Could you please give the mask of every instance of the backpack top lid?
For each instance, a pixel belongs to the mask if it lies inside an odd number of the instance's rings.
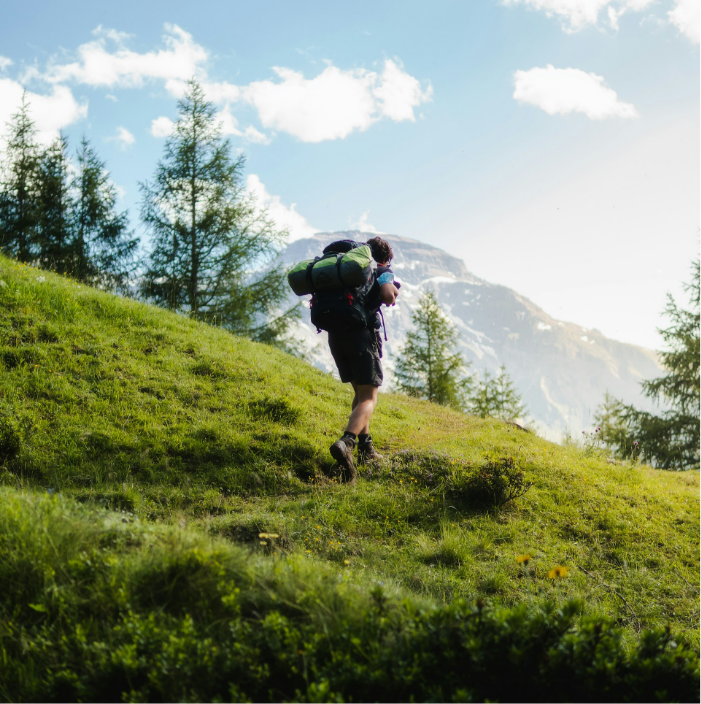
[[[362,245],[360,243],[353,240],[346,239],[333,242],[326,246],[323,250],[323,254],[334,253],[346,253]]]

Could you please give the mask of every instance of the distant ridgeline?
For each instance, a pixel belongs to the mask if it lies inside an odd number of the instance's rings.
[[[490,283],[471,274],[461,260],[436,247],[413,239],[391,235],[382,235],[391,243],[395,256],[393,268],[403,285],[397,306],[385,311],[389,340],[386,345],[386,366],[392,371],[392,356],[397,354],[411,325],[411,313],[422,290],[430,288],[436,292],[440,305],[457,326],[461,337],[460,349],[475,371],[487,370],[494,372],[504,363],[521,394],[531,416],[549,438],[559,440],[565,430],[577,436],[592,425],[594,412],[606,392],[646,410],[652,410],[650,402],[640,394],[640,381],[661,375],[661,368],[653,351],[607,338],[598,331],[556,320],[526,298],[507,287]],[[335,239],[350,238],[363,241],[375,235],[356,231],[319,234],[292,242],[284,252],[284,262],[289,263],[319,255],[324,246]],[[310,356],[319,368],[330,371],[335,368],[326,345],[321,344],[310,322],[307,308],[300,331],[310,346]]]

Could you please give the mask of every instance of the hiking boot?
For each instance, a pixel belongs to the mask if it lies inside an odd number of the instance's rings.
[[[383,455],[377,452],[373,445],[371,437],[368,436],[367,440],[358,447],[358,462],[363,465],[383,459]]]
[[[341,480],[347,482],[354,482],[356,478],[357,474],[353,459],[353,450],[355,446],[355,441],[351,438],[347,436],[343,436],[330,446],[330,452],[332,456],[338,463],[341,468]]]

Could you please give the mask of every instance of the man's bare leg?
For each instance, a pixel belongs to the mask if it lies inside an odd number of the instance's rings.
[[[378,391],[378,387],[371,385],[358,385],[354,382],[351,382],[354,390],[354,397],[352,403],[352,410],[346,431],[358,435],[362,434],[365,435],[369,434],[369,423],[377,403]]]
[[[330,446],[330,453],[343,469],[342,477],[346,481],[355,482],[356,470],[353,460],[353,451],[355,444],[355,437],[361,434],[367,434],[369,430],[369,422],[377,402],[378,387],[370,385],[356,385],[354,382],[353,387],[355,392],[352,404],[352,412],[349,419],[345,435]]]

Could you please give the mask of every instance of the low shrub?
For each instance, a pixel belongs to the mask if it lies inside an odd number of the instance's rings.
[[[485,461],[479,464],[440,453],[409,450],[395,453],[382,462],[366,470],[364,476],[378,481],[403,480],[463,505],[479,509],[497,508],[524,495],[532,485],[512,457],[485,457]]]
[[[488,506],[499,507],[508,502],[524,495],[532,485],[532,482],[527,481],[523,472],[517,467],[513,457],[501,457],[484,462],[474,473],[469,476],[467,483],[467,490],[473,501]]]
[[[326,567],[300,559],[272,560],[180,530],[141,526],[129,517],[79,507],[60,497],[28,497],[4,490],[0,510],[0,648],[4,660],[0,676],[0,699],[12,701],[567,701],[693,701],[698,699],[698,655],[676,642],[669,630],[646,631],[630,650],[624,646],[620,631],[609,620],[580,618],[581,605],[573,601],[557,608],[552,602],[501,610],[461,600],[441,607],[392,594],[379,585],[357,586],[350,575],[339,576]]]

